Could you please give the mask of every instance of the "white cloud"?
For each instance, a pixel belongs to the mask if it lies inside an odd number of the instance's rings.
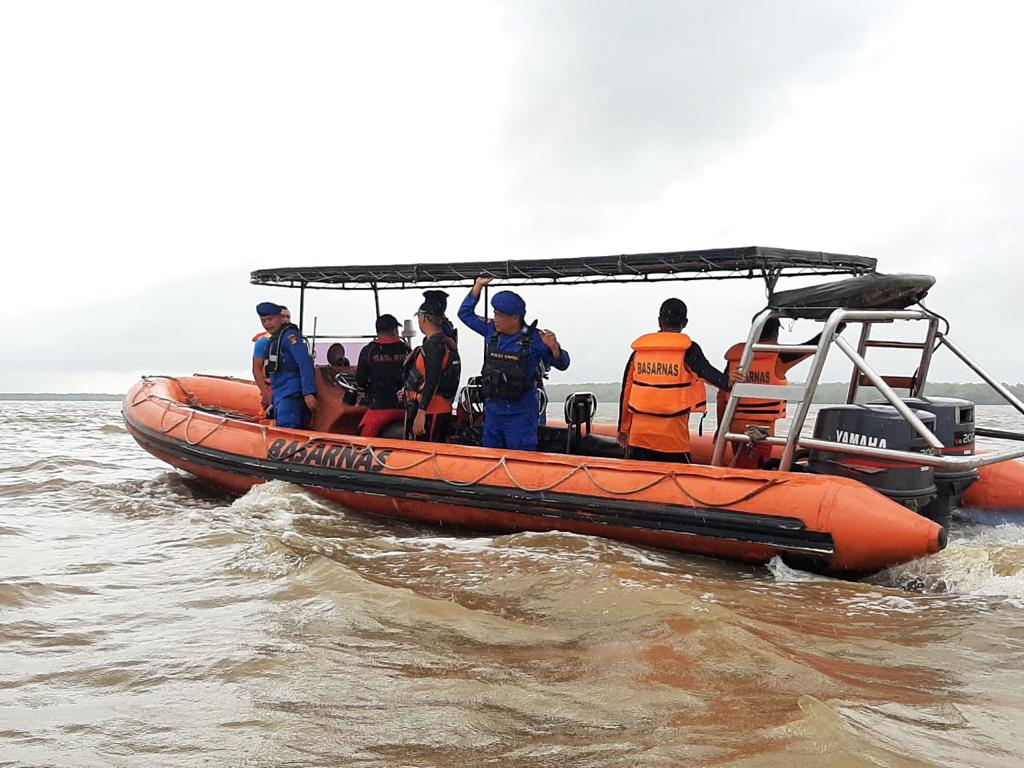
[[[14,342],[19,365],[0,374],[0,389],[125,389],[138,372],[244,371],[255,302],[277,294],[244,285],[251,269],[285,265],[547,257],[757,244],[861,253],[879,257],[883,269],[931,272],[940,277],[931,302],[953,320],[956,337],[1005,380],[1020,379],[1024,353],[1001,339],[1019,327],[1024,106],[1018,97],[1024,54],[1015,40],[1024,12],[1016,3],[790,4],[783,13],[775,3],[489,4],[182,3],[166,6],[126,3],[2,4],[0,18],[0,97],[10,118],[0,123],[0,243],[7,287],[0,319],[41,329]],[[564,380],[616,379],[631,339],[652,325],[653,307],[667,295],[681,295],[691,306],[691,330],[714,361],[738,337],[763,298],[760,285],[733,282],[648,288],[523,291],[542,324],[556,329],[575,360]],[[362,330],[373,320],[368,297],[334,293],[310,299],[325,324]],[[387,298],[403,317],[416,308],[418,293]],[[935,378],[960,378],[958,368],[936,363]],[[480,363],[475,345],[467,349],[467,371]]]

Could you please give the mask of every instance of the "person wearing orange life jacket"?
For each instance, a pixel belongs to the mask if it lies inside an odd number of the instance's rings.
[[[423,344],[410,355],[405,364],[404,371],[407,404],[406,419],[406,437],[412,439],[431,442],[446,442],[450,430],[452,418],[452,404],[457,391],[461,374],[461,363],[458,352],[449,345],[443,332],[443,306],[434,299],[427,299],[420,307],[417,316],[420,329],[424,336]]]
[[[742,398],[738,402],[734,417],[729,427],[730,432],[742,434],[750,427],[761,427],[770,437],[775,434],[776,421],[786,416],[786,399]],[[814,354],[810,352],[782,352],[760,351],[755,353],[746,373],[746,381],[753,384],[788,385],[787,374],[789,370]],[[771,447],[764,442],[739,451],[733,463],[737,466],[748,468],[759,468],[771,457]],[[767,344],[778,344],[781,325],[777,318],[772,318],[765,322],[758,343]],[[742,342],[732,346],[725,354],[728,373],[737,370],[746,344]],[[717,417],[720,425],[729,399],[729,392],[719,390],[717,402]],[[820,333],[802,344],[804,346],[816,345],[820,339]],[[841,333],[846,324],[839,324],[836,331]]]
[[[659,332],[642,335],[632,343],[633,352],[625,368],[620,403],[619,442],[626,450],[627,459],[690,463],[689,418],[690,412],[706,409],[705,381],[722,389],[728,389],[736,382],[744,380],[741,372],[723,373],[712,367],[697,344],[681,331],[687,325],[687,311],[685,303],[673,297],[662,304],[659,313]]]
[[[261,403],[265,411],[270,408],[272,401],[272,393],[269,376],[265,370],[265,366],[272,334],[264,330],[251,337],[254,345],[252,364],[252,374],[261,394]],[[282,306],[282,314],[285,323],[290,323],[290,310]]]

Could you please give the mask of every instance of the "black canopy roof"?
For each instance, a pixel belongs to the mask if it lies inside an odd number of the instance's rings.
[[[443,286],[469,285],[481,274],[499,279],[504,286],[553,284],[566,285],[583,283],[676,281],[702,279],[744,279],[764,277],[772,287],[777,277],[816,274],[860,274],[875,271],[876,259],[862,256],[752,246],[748,247],[574,258],[352,266],[298,267],[257,270],[251,273],[251,284],[348,290],[379,290],[409,288],[432,285]]]

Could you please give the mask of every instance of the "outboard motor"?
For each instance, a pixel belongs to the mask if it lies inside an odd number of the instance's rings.
[[[945,455],[966,456],[975,454],[975,407],[972,402],[958,398],[922,397],[918,398],[904,398],[903,402],[918,411],[926,411],[935,415],[936,420],[934,432],[943,445]],[[936,468],[934,474],[938,495],[925,511],[926,516],[936,520],[948,519],[952,509],[960,504],[963,493],[979,476],[978,470],[947,470]]]
[[[811,472],[855,479],[924,516],[926,508],[937,496],[933,467],[884,459],[816,449],[811,452],[808,467]],[[929,445],[892,406],[842,405],[822,408],[817,414],[813,436],[817,439],[859,446],[926,453],[930,451]],[[916,415],[934,432],[936,416],[920,410]]]

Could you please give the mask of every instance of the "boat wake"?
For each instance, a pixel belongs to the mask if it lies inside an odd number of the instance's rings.
[[[940,553],[883,571],[871,580],[876,583],[922,593],[973,596],[991,598],[1003,596],[1024,608],[1024,527],[1016,525],[1001,525],[994,527],[974,526],[955,531],[947,548]]]

